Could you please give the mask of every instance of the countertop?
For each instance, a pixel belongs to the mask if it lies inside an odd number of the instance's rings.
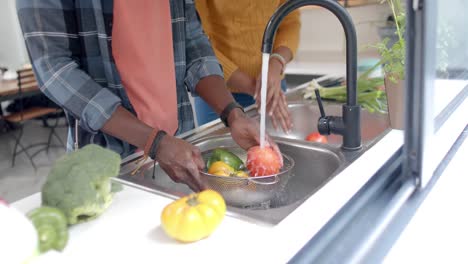
[[[44,255],[51,258],[40,263],[59,263],[122,263],[126,262],[137,263],[154,263],[155,260],[173,263],[184,263],[201,260],[205,263],[253,263],[285,263],[312,237],[317,233],[320,229],[368,180],[380,167],[403,144],[403,131],[392,130],[378,142],[305,202],[285,219],[276,226],[265,226],[227,216],[218,228],[210,237],[194,243],[183,244],[168,238],[160,227],[160,214],[163,208],[173,200],[127,186],[116,195],[110,208],[101,216],[93,221],[70,227],[70,240],[63,253]],[[16,202],[12,206],[25,213],[40,205],[40,194],[38,193]]]
[[[468,215],[466,212],[468,197],[467,186],[468,188],[468,175],[466,172],[468,156],[468,140],[465,140],[437,182],[413,217],[389,252],[384,262],[385,264],[402,263],[468,263],[468,251],[465,249],[468,244]]]

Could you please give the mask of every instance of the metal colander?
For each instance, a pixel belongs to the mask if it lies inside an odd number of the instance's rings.
[[[278,174],[274,175],[243,178],[239,177],[232,177],[218,176],[210,174],[205,171],[201,171],[200,175],[209,188],[219,192],[224,198],[227,204],[236,207],[246,207],[255,206],[270,201],[274,195],[282,191],[282,190],[286,185],[295,162],[289,157],[283,154],[283,166]],[[228,150],[236,155],[245,162],[246,160],[247,152],[239,147],[224,147],[223,149]],[[205,162],[209,159],[213,150],[214,149],[202,152],[202,155]]]

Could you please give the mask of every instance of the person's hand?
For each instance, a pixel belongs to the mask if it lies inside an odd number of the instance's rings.
[[[293,125],[291,120],[287,102],[286,97],[282,91],[280,91],[280,93],[279,98],[280,96],[279,102],[275,109],[274,108],[273,113],[270,117],[272,122],[273,127],[277,130],[278,128],[278,123],[280,124],[283,129],[284,132],[288,133],[291,129]]]
[[[200,191],[206,189],[205,185],[202,181],[198,170],[204,169],[205,165],[199,149],[185,141],[172,136],[166,135],[161,141],[156,154],[156,159],[161,167],[169,176],[174,182],[187,184],[193,191]]]
[[[240,109],[234,109],[230,114],[228,118],[228,123],[231,129],[231,135],[234,140],[239,146],[245,150],[247,150],[254,146],[260,145],[260,131],[259,124],[251,118],[247,117]],[[266,145],[272,147],[279,155],[282,158],[282,156],[280,151],[276,143],[266,133],[265,137]],[[281,164],[282,160],[281,158]]]
[[[281,85],[282,77],[281,79],[282,64],[275,59],[269,61],[269,68],[267,88],[267,94],[266,103],[267,113],[270,117],[272,121],[274,128],[277,129],[278,127],[278,122],[286,133],[292,128],[291,120],[287,105],[286,98],[284,94],[281,89]],[[261,106],[261,74],[257,77],[255,97],[258,110]]]

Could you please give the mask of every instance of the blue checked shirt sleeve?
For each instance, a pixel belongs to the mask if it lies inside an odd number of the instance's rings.
[[[203,30],[196,11],[193,1],[186,0],[185,14],[186,20],[186,41],[187,69],[185,81],[188,89],[193,93],[195,93],[195,88],[199,81],[205,77],[212,75],[217,75],[223,77],[222,67],[216,57],[209,41]]]
[[[41,1],[17,0],[17,11],[28,51],[37,79],[43,93],[69,113],[80,120],[80,125],[88,131],[94,133],[101,128],[110,117],[122,100],[108,89],[101,86],[97,83],[85,72],[81,70],[78,60],[81,51],[76,22],[73,18],[75,9],[73,0],[55,0]]]

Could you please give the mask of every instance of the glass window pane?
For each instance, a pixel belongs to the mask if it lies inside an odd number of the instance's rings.
[[[468,17],[465,12],[468,10],[468,1],[464,0],[439,0],[437,3],[437,18],[436,61],[436,78],[434,94],[434,110],[433,112],[436,118],[460,93],[468,84]]]

